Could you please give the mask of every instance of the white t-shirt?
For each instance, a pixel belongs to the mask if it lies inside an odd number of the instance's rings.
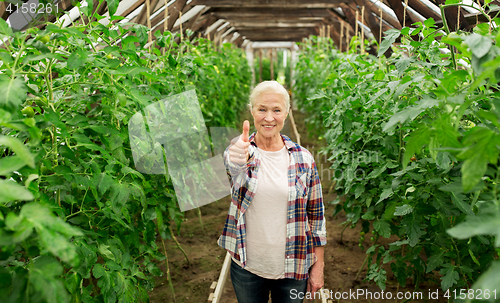
[[[259,276],[270,279],[277,279],[284,278],[285,256],[286,241],[287,209],[289,194],[288,177],[289,155],[285,145],[280,151],[265,151],[259,148],[258,151],[261,155],[261,160],[258,173],[258,180],[257,189],[250,205],[245,213],[246,231],[247,265],[245,269]],[[241,266],[240,262],[233,258],[234,261]]]

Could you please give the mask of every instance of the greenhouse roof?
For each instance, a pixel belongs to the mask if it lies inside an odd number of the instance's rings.
[[[422,22],[429,18],[433,18],[437,24],[442,24],[440,5],[445,4],[445,0],[330,0],[121,0],[108,0],[99,5],[99,0],[95,0],[90,4],[99,15],[107,17],[98,22],[109,23],[108,4],[113,6],[114,15],[125,17],[121,22],[132,22],[150,27],[154,33],[158,31],[185,32],[189,29],[193,36],[204,36],[219,43],[228,42],[241,46],[250,42],[281,41],[296,42],[311,35],[328,36],[339,46],[362,29],[367,37],[372,37],[380,41],[386,31],[393,28],[400,29],[404,26],[409,26],[416,22]],[[445,9],[446,17],[451,30],[457,30],[457,25],[463,30],[468,30],[479,22],[488,21],[474,9],[478,5],[471,0],[464,0],[462,8],[450,7]],[[19,1],[21,0],[6,0],[0,4],[0,14],[3,19],[8,20],[12,27],[21,30],[33,25],[30,18],[20,13],[21,6],[39,2],[39,0]],[[80,13],[76,5],[87,6],[87,1],[57,0],[40,0],[41,3],[53,1],[57,8],[68,12],[65,24],[78,23],[80,19]],[[497,9],[492,6],[490,15],[497,14]],[[55,21],[55,16],[49,16],[49,21]],[[491,1],[499,5],[498,1]],[[483,4],[483,0],[478,1]]]

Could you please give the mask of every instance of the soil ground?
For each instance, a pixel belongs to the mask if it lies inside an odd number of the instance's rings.
[[[327,222],[328,242],[325,248],[325,288],[334,293],[333,302],[359,302],[363,303],[376,302],[446,302],[440,289],[438,299],[428,299],[429,290],[433,292],[440,287],[435,284],[421,284],[419,290],[415,290],[413,285],[407,283],[406,287],[399,287],[388,266],[387,271],[387,286],[384,292],[386,297],[389,293],[394,297],[390,300],[377,298],[381,290],[372,281],[364,281],[368,269],[364,266],[358,278],[356,277],[366,258],[366,252],[358,246],[361,228],[360,223],[353,229],[349,228],[345,229],[342,242],[340,242],[340,234],[344,228],[345,214],[341,213],[333,218],[334,205],[330,203],[336,199],[336,195],[332,189],[332,182],[329,177],[329,164],[325,156],[321,156],[317,153],[325,143],[313,137],[308,137],[303,113],[295,111],[294,116],[298,131],[301,137],[301,145],[311,151],[315,157],[323,188],[325,214]],[[210,285],[218,279],[226,253],[216,242],[222,231],[230,202],[230,196],[225,198],[200,208],[203,228],[200,223],[197,210],[187,211],[177,239],[189,258],[190,264],[186,262],[184,256],[172,240],[165,241],[169,261],[169,270],[175,290],[175,303],[189,302],[198,303],[207,302],[210,292]],[[156,279],[156,286],[150,294],[151,303],[174,302],[173,296],[168,283],[167,274]],[[228,277],[220,303],[237,303],[233,288],[229,277]],[[373,293],[374,297],[360,296],[343,299],[334,295],[341,296],[343,292],[357,292],[358,289]],[[396,300],[396,293],[401,292],[411,295],[413,291],[421,293],[421,297],[407,300],[403,299]],[[290,122],[288,119],[282,132],[296,142],[296,137],[293,133]],[[370,234],[367,234],[364,244],[365,249],[370,247]],[[386,244],[391,242],[396,239],[381,239],[378,244]],[[165,262],[160,262],[160,268],[166,273]],[[249,119],[253,123],[249,115],[244,119]],[[159,246],[163,245],[159,240]]]

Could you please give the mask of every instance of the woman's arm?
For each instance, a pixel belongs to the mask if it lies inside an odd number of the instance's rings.
[[[307,287],[307,292],[311,292],[311,296],[314,297],[314,292],[320,290],[324,285],[324,246],[315,246],[314,250],[317,260],[310,269],[309,273],[309,277]]]

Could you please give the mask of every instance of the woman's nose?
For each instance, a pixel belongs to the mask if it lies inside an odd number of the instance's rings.
[[[267,111],[264,118],[266,121],[272,121],[273,119],[273,115],[271,111]]]

